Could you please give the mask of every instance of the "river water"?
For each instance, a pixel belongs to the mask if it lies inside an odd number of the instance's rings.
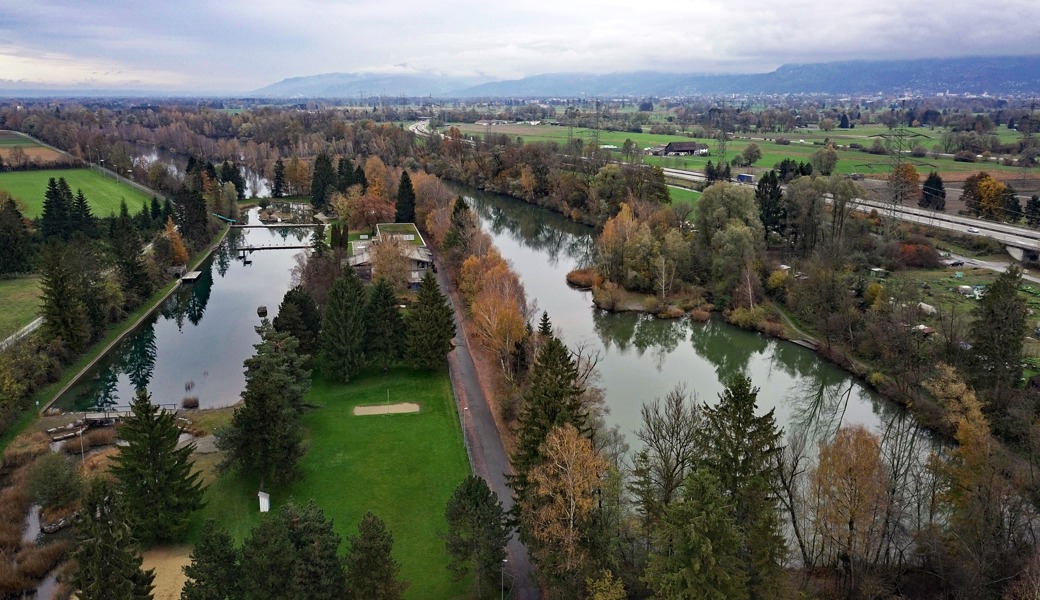
[[[599,352],[600,386],[605,390],[608,426],[618,425],[631,446],[637,443],[634,433],[641,424],[640,408],[644,402],[663,397],[680,382],[702,402],[714,403],[729,377],[745,373],[759,389],[758,400],[762,413],[774,408],[778,424],[789,431],[798,430],[815,439],[829,439],[841,424],[861,424],[879,433],[898,425],[903,429],[910,418],[902,409],[880,397],[859,380],[802,347],[731,326],[718,319],[699,324],[688,319],[664,320],[636,313],[613,314],[594,307],[590,292],[568,287],[564,276],[571,270],[591,263],[595,231],[574,223],[553,212],[506,197],[465,188],[457,190],[465,195],[503,256],[510,261],[525,287],[529,303],[537,308],[536,318],[545,310],[563,341],[573,349],[580,344]]]
[[[257,245],[304,245],[312,232],[308,228],[232,229],[212,257],[199,266],[202,276],[193,284],[182,284],[140,327],[112,350],[84,377],[57,400],[56,406],[68,410],[83,410],[95,407],[126,407],[133,401],[136,389],[144,387],[152,394],[153,403],[180,407],[184,397],[198,397],[200,409],[227,406],[237,402],[244,387],[243,361],[252,355],[259,338],[254,329],[259,323],[258,305],[268,306],[270,319],[275,316],[283,295],[290,288],[291,272],[300,250],[261,250],[243,254],[236,248]],[[251,209],[246,220],[257,224],[256,209]]]

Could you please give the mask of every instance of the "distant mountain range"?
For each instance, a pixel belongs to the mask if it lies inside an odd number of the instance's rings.
[[[546,97],[681,96],[727,94],[897,94],[906,92],[920,94],[946,93],[965,94],[1040,94],[1040,56],[1020,57],[982,57],[873,61],[852,61],[781,66],[773,72],[753,74],[687,74],[640,72],[600,74],[572,73],[543,74],[510,81],[492,81],[488,78],[456,78],[429,74],[389,75],[350,73],[336,73],[287,79],[252,92],[261,96],[284,97],[431,96],[442,97]]]

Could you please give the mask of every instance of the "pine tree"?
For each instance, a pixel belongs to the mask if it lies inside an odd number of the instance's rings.
[[[275,513],[268,516],[253,530],[242,549],[242,573],[246,574],[241,581],[241,598],[248,600],[323,600],[344,597],[346,586],[344,568],[337,554],[342,539],[334,532],[332,523],[312,500],[304,508],[290,502]]]
[[[347,382],[359,372],[363,364],[365,331],[364,311],[366,298],[364,286],[354,271],[349,266],[333,284],[328,294],[321,329],[320,348],[323,371],[326,376],[342,382]]]
[[[119,480],[120,491],[127,500],[127,517],[140,540],[147,545],[181,540],[190,515],[202,506],[203,491],[199,472],[192,472],[193,463],[191,456],[195,448],[193,443],[177,448],[180,432],[172,412],[166,412],[151,403],[150,395],[141,388],[131,406],[132,416],[124,421],[119,435],[126,441],[115,460],[112,471]],[[142,503],[134,499],[148,499]]]
[[[353,178],[354,184],[358,184],[362,186],[362,192],[366,191],[368,186],[367,177],[364,170],[362,163],[364,161],[359,161],[355,169]]]
[[[395,222],[400,223],[411,223],[415,221],[415,204],[416,198],[412,182],[407,170],[403,170],[398,188],[395,218]]]
[[[120,501],[111,484],[104,479],[98,478],[91,483],[80,512],[82,519],[78,526],[77,546],[73,554],[76,565],[71,581],[80,600],[143,600],[152,598],[154,571],[141,571],[142,559],[130,527],[122,517]]]
[[[773,491],[776,485],[775,461],[782,449],[780,445],[782,432],[777,428],[772,410],[761,416],[756,415],[757,388],[753,388],[748,377],[738,376],[730,381],[715,406],[703,405],[704,422],[702,430],[701,467],[718,480],[720,490],[727,503],[731,505],[733,518],[739,533],[739,554],[746,579],[747,597],[753,599],[770,597],[769,591],[774,590],[783,574],[780,562],[784,554],[785,543],[780,531],[779,511]]]
[[[32,250],[30,234],[23,216],[18,209],[16,204],[10,196],[5,197],[0,193],[0,248],[4,248],[0,255],[0,275],[27,272],[31,269],[30,259]]]
[[[582,401],[583,390],[578,383],[578,370],[571,353],[557,337],[551,335],[540,347],[534,366],[531,370],[528,388],[524,396],[518,420],[518,447],[511,460],[515,472],[509,482],[519,502],[526,501],[529,471],[542,462],[541,447],[550,431],[565,424],[571,424],[583,435],[588,435],[590,425],[588,412]]]
[[[657,598],[702,598],[706,600],[739,600],[749,598],[746,577],[741,560],[741,535],[730,503],[720,489],[717,479],[704,469],[694,471],[684,484],[681,499],[667,508],[661,521],[654,527],[652,549],[643,578]]]
[[[421,281],[416,301],[405,318],[406,332],[406,353],[409,363],[418,367],[431,370],[443,368],[447,354],[452,351],[456,328],[453,311],[446,298],[440,291],[435,276],[431,271],[427,271]]]
[[[210,518],[203,528],[201,537],[191,553],[191,563],[183,568],[187,580],[182,588],[180,600],[237,600],[240,596],[240,583],[243,576],[240,565],[240,555],[229,532]]]
[[[1040,226],[1040,195],[1033,194],[1027,202],[1025,208],[1025,213],[1027,224],[1031,227],[1035,228]]]
[[[40,230],[45,239],[55,238],[67,241],[71,235],[70,214],[72,209],[70,200],[66,198],[61,187],[55,178],[50,178],[45,194],[40,224]],[[60,178],[61,182],[65,182],[64,178]]]
[[[321,314],[311,294],[302,286],[296,286],[286,292],[279,307],[278,312],[272,323],[277,332],[287,333],[296,338],[299,343],[299,352],[314,357],[318,351],[318,344],[321,322]]]
[[[786,212],[783,197],[783,191],[780,180],[775,171],[771,170],[758,181],[755,197],[759,210],[759,216],[767,238],[772,231],[782,235],[784,228],[784,224],[786,220]]]
[[[271,192],[271,196],[274,198],[280,198],[284,196],[285,192],[285,167],[281,158],[278,158],[275,163]]]
[[[937,172],[931,171],[926,179],[922,188],[922,194],[919,203],[921,207],[939,211],[945,211],[945,205],[946,193],[942,177]]]
[[[82,191],[78,189],[71,208],[70,221],[70,227],[73,232],[81,232],[88,237],[92,237],[96,235],[97,224],[88,202]]]
[[[382,520],[368,511],[362,518],[358,526],[359,534],[349,538],[345,564],[347,583],[347,591],[346,598],[350,600],[396,600],[402,597],[409,583],[399,580],[400,565],[391,556],[393,539]]]
[[[120,205],[120,212],[114,224],[112,234],[112,248],[120,278],[121,286],[128,298],[128,305],[135,305],[152,294],[153,286],[145,268],[143,248],[141,237],[130,216],[125,201]]]
[[[505,548],[511,534],[511,528],[501,503],[482,478],[470,474],[456,489],[446,506],[445,515],[449,531],[443,536],[447,551],[451,559],[449,566],[456,580],[463,579],[472,569],[476,585],[477,598],[483,598],[496,587],[506,553]]]
[[[333,168],[330,156],[326,152],[321,152],[315,159],[312,175],[311,192],[311,201],[313,206],[316,211],[324,210],[327,205],[328,195],[336,189],[338,179],[336,173]]]
[[[543,337],[547,338],[553,334],[553,328],[547,312],[544,310],[539,323],[538,332]]]
[[[309,387],[310,373],[302,368],[304,358],[297,353],[298,342],[288,334],[276,332],[266,320],[256,329],[262,340],[257,344],[254,356],[245,361],[245,389],[242,395],[243,405],[236,410],[229,426],[217,432],[217,445],[225,454],[224,466],[235,466],[246,475],[259,478],[261,489],[268,479],[277,483],[290,481],[296,477],[299,459],[303,453],[303,433],[300,418],[303,397]]]
[[[67,247],[55,238],[45,246],[41,268],[41,287],[43,327],[44,335],[51,340],[60,339],[66,347],[75,353],[80,352],[91,338],[91,331],[89,317],[83,298],[77,293],[76,276],[66,258]]]
[[[365,310],[366,338],[366,353],[373,359],[381,359],[384,372],[388,371],[391,364],[400,357],[404,339],[404,324],[398,308],[399,302],[393,287],[385,278],[380,278],[370,290]]]
[[[337,189],[341,192],[346,192],[351,186],[356,184],[353,167],[349,158],[341,156],[338,161],[337,166]]]
[[[1022,271],[1017,267],[1011,266],[991,284],[973,310],[974,320],[971,325],[972,346],[970,352],[973,365],[971,378],[974,385],[991,402],[1005,399],[1006,394],[1020,382],[1022,370],[1022,350],[1024,342],[1026,318],[1028,311],[1025,301],[1018,293]]]

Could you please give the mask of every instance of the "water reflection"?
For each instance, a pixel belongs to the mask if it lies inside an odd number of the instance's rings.
[[[842,424],[860,423],[880,434],[914,421],[896,406],[878,397],[863,383],[805,348],[733,327],[718,319],[699,324],[688,319],[662,320],[643,314],[606,312],[591,306],[591,294],[568,287],[564,279],[569,270],[590,264],[594,242],[592,230],[569,221],[552,212],[508,198],[459,187],[478,216],[483,227],[520,276],[531,302],[548,312],[561,337],[571,348],[581,344],[601,353],[600,367],[610,426],[618,425],[630,443],[639,444],[633,433],[639,428],[641,403],[663,396],[678,383],[686,383],[700,401],[714,403],[730,377],[747,374],[759,390],[759,402],[762,413],[774,408],[778,423],[792,433],[800,433],[813,440],[829,439]],[[915,428],[904,435],[919,436]]]
[[[247,260],[238,260],[240,245],[297,245],[311,233],[309,229],[264,228],[233,230],[210,259],[197,268],[202,273],[194,284],[181,284],[140,327],[97,364],[88,375],[59,399],[57,405],[63,408],[81,410],[93,407],[123,407],[128,405],[138,389],[147,388],[157,404],[178,405],[186,395],[198,397],[201,407],[226,406],[237,402],[244,383],[242,363],[251,354],[257,339],[254,327],[258,323],[257,308],[260,304],[275,309],[289,286],[297,250],[263,250],[250,253]],[[251,217],[256,222],[255,208]]]

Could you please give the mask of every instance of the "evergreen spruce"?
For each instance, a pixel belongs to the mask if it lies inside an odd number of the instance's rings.
[[[275,163],[271,192],[272,198],[282,198],[285,194],[285,167],[281,158],[278,158]]]
[[[767,240],[771,232],[783,234],[785,222],[787,218],[780,179],[775,171],[771,170],[762,177],[757,185],[755,197],[758,206],[760,218]]]
[[[349,158],[345,157],[340,157],[337,164],[337,187],[340,192],[346,192],[351,186],[356,184],[353,167]]]
[[[440,291],[435,276],[431,271],[427,271],[421,281],[416,301],[405,318],[406,332],[406,354],[408,362],[415,366],[431,370],[443,368],[447,354],[453,349],[453,339],[456,333],[456,328],[453,311],[446,298]]]
[[[542,336],[547,338],[553,334],[553,330],[551,322],[548,315],[546,311],[544,311],[540,319],[538,330],[538,333]]]
[[[1011,266],[991,284],[973,310],[974,319],[970,329],[971,335],[972,381],[978,390],[983,391],[992,404],[994,400],[1005,400],[1008,392],[1021,381],[1023,349],[1028,308],[1018,290],[1022,280],[1022,271],[1017,267]]]
[[[349,538],[345,564],[347,583],[346,599],[351,600],[399,600],[409,584],[399,580],[400,565],[391,556],[393,541],[392,535],[386,528],[384,522],[368,511],[362,518],[358,526],[359,534]]]
[[[404,170],[401,176],[397,194],[396,210],[395,215],[395,222],[400,223],[411,223],[415,221],[415,205],[416,197],[408,170]]]
[[[141,571],[142,559],[130,527],[122,517],[122,506],[111,484],[103,479],[99,478],[92,481],[80,512],[82,519],[78,525],[77,546],[73,554],[76,565],[71,582],[80,600],[144,600],[152,598],[154,571]]]
[[[354,185],[362,185],[362,192],[367,191],[368,184],[367,177],[360,160],[355,169],[354,174]]]
[[[299,458],[303,455],[303,433],[300,417],[303,396],[309,388],[310,372],[302,368],[305,357],[297,353],[298,342],[288,334],[277,332],[265,319],[257,329],[262,339],[255,347],[255,355],[245,361],[245,389],[242,395],[243,404],[235,412],[229,425],[217,432],[217,446],[225,452],[224,467],[235,466],[247,476],[258,477],[262,489],[267,480],[280,484],[296,478]]]
[[[147,545],[181,540],[190,515],[202,506],[203,491],[199,472],[192,472],[193,463],[191,456],[195,448],[193,442],[177,449],[180,432],[173,413],[163,411],[152,403],[146,390],[140,389],[131,407],[132,416],[124,421],[120,434],[127,444],[121,447],[112,469],[119,482],[120,491],[127,500],[127,517],[139,539]]]
[[[388,371],[391,364],[401,356],[404,343],[404,324],[398,308],[399,302],[393,287],[385,278],[380,278],[369,291],[365,313],[366,335],[366,352],[371,358],[381,360],[384,373]]]
[[[321,314],[311,294],[302,286],[296,286],[286,292],[279,307],[277,316],[273,320],[272,324],[277,332],[290,334],[299,342],[299,352],[313,357],[317,355],[321,320]]]
[[[241,597],[240,587],[243,576],[240,565],[240,555],[229,532],[210,518],[203,528],[201,537],[191,553],[191,563],[183,568],[187,580],[182,588],[180,600],[236,600]]]
[[[154,194],[151,199],[149,212],[151,219],[154,223],[166,223],[166,219],[163,216],[163,212],[162,205]]]
[[[78,292],[75,273],[66,258],[67,247],[55,238],[48,243],[44,250],[41,268],[41,286],[43,329],[45,337],[50,340],[60,339],[66,347],[75,353],[80,352],[91,338],[91,331],[88,313],[83,299]]]
[[[304,508],[290,502],[276,513],[269,515],[254,529],[242,548],[241,598],[248,600],[323,600],[344,597],[346,586],[343,566],[337,554],[342,539],[334,531],[332,522],[312,501]]]
[[[511,527],[501,503],[482,478],[470,474],[457,488],[448,502],[444,513],[449,529],[443,537],[451,562],[448,566],[457,581],[473,571],[477,598],[487,597],[490,592],[497,591],[502,563],[506,556],[506,546],[511,535]]]
[[[724,499],[730,505],[739,535],[738,553],[746,582],[747,598],[768,598],[784,574],[781,564],[785,551],[785,542],[780,530],[779,509],[773,491],[776,486],[776,461],[781,451],[782,431],[777,427],[772,410],[761,416],[756,414],[758,388],[753,388],[748,377],[738,376],[730,381],[715,406],[703,405],[704,425],[701,438],[701,468],[717,480]]]
[[[129,214],[124,200],[120,207],[120,212],[114,223],[111,242],[122,289],[128,298],[128,305],[135,305],[152,294],[153,287],[144,263],[143,245],[140,235]]]
[[[512,458],[514,474],[510,479],[510,484],[520,503],[526,500],[528,483],[527,477],[530,470],[542,462],[541,447],[550,431],[569,423],[585,436],[589,434],[591,425],[587,409],[582,401],[583,389],[578,382],[578,370],[571,353],[557,337],[551,335],[541,346],[530,374],[529,384],[523,400],[518,421],[518,447]]]
[[[54,178],[50,178],[45,192],[42,213],[40,221],[40,230],[45,239],[55,238],[67,241],[71,234],[71,227],[70,216],[72,209],[72,200],[64,194],[64,188],[68,188],[66,183],[64,187],[59,185],[59,181]],[[65,182],[64,178],[60,178],[61,183]]]
[[[70,217],[70,226],[73,232],[80,232],[89,237],[95,237],[97,226],[96,220],[85,196],[81,190],[78,189],[71,208]]]
[[[921,207],[944,212],[945,208],[946,192],[942,178],[937,172],[931,171],[923,184],[922,193],[919,203]]]
[[[321,152],[315,159],[312,175],[311,192],[311,201],[313,206],[316,211],[321,211],[325,209],[327,205],[328,196],[336,189],[338,179],[336,173],[333,168],[330,156],[326,152]]]
[[[8,197],[6,199],[0,198],[0,249],[0,275],[27,272],[31,270],[31,258],[32,250],[31,237],[23,215],[21,214],[12,198]]]
[[[328,294],[321,328],[320,349],[323,372],[329,378],[346,383],[359,372],[364,362],[364,343],[366,330],[364,318],[366,296],[364,286],[354,271],[349,266],[333,284]]]

